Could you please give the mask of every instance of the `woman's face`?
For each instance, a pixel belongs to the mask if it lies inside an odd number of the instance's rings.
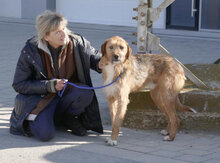
[[[52,47],[56,49],[57,48],[59,47],[67,44],[67,38],[68,36],[66,31],[66,27],[63,27],[61,24],[56,30],[49,32],[51,33],[46,34],[44,38]]]

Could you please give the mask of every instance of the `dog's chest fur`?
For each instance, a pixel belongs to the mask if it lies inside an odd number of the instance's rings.
[[[104,72],[106,76],[103,81],[103,84],[106,85],[110,83],[114,80],[115,74],[114,66],[110,63],[108,65],[104,67],[103,72],[103,74]],[[117,83],[113,83],[113,84],[109,86],[104,88],[103,91],[105,95],[105,96],[109,97],[110,96],[114,96],[115,92],[118,90],[119,86]]]

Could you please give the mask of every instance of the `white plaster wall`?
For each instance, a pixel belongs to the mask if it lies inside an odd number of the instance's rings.
[[[38,15],[47,9],[47,1],[45,0],[21,0],[22,7],[21,8],[22,10],[21,14],[22,18],[27,19],[33,19],[35,20],[37,16]]]
[[[133,18],[131,17],[137,16],[137,12],[133,11],[133,8],[137,7],[139,3],[139,0],[56,0],[56,10],[62,14],[71,22],[89,23],[98,24],[114,25],[127,26],[136,26],[136,21],[131,19]],[[163,11],[160,18],[154,23],[154,28],[165,28],[165,12]],[[164,1],[165,0],[154,0],[154,6],[158,6],[160,3]]]
[[[21,18],[21,0],[0,0],[0,16],[4,17],[8,17]]]
[[[161,12],[160,17],[160,18],[154,22],[153,27],[156,28],[160,28],[165,29],[166,27],[166,9],[165,9]],[[164,3],[164,0],[153,0],[153,4],[154,8],[158,7],[163,1]]]

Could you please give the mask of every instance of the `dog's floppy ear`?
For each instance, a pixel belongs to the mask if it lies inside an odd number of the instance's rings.
[[[106,53],[106,45],[108,40],[107,40],[102,44],[101,49],[102,56],[104,56]]]
[[[127,46],[127,50],[126,59],[129,59],[132,53],[132,50],[128,43],[129,42],[126,42]]]

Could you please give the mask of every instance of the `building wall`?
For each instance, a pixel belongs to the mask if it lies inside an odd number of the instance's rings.
[[[0,16],[7,17],[17,18],[21,18],[21,0],[0,0]]]
[[[153,27],[156,28],[160,28],[165,29],[166,27],[166,9],[164,9],[160,14],[160,18],[154,22]],[[163,1],[164,3],[164,0],[155,0],[157,1],[153,0],[153,4],[154,8],[158,7]]]
[[[48,9],[51,10],[55,10],[55,0],[21,0],[21,17],[25,19],[35,19],[37,15],[38,15],[43,12],[43,11]]]
[[[136,26],[137,21],[133,20],[132,21],[132,17],[137,16],[137,12],[133,11],[133,8],[137,7],[139,3],[139,0],[0,0],[0,16],[7,17],[12,17],[28,19],[35,19],[38,14],[47,9],[55,10],[59,12],[65,16],[70,22],[88,23],[97,24],[115,25],[124,26]],[[165,11],[163,11],[159,19],[154,24],[154,28],[165,28]],[[156,7],[165,0],[155,0],[154,3],[154,7]]]
[[[46,0],[21,0],[22,4],[22,18],[27,19],[35,19],[37,15],[45,10],[46,10]]]
[[[139,3],[139,0],[79,0],[56,0],[56,11],[60,12],[62,14],[71,22],[89,23],[96,24],[116,25],[125,26],[136,26],[136,21],[131,19],[133,18],[131,17],[137,16],[137,12],[133,11],[133,8],[137,7]],[[164,10],[161,14],[160,18],[154,23],[154,27],[157,28],[165,28],[165,12]],[[157,6],[165,0],[158,0],[154,2],[154,6],[156,7]]]

